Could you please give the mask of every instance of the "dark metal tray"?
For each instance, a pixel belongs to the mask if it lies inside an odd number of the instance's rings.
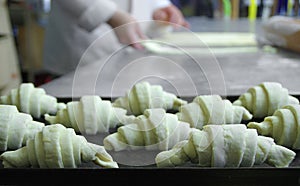
[[[8,168],[4,169],[2,164],[0,170],[0,185],[30,185],[53,184],[57,185],[62,184],[66,184],[71,185],[76,184],[95,185],[116,183],[121,184],[130,184],[134,183],[145,184],[158,184],[162,182],[169,183],[196,183],[200,185],[277,185],[300,185],[300,151],[296,151],[296,156],[290,166],[285,168],[278,168],[272,167],[266,164],[245,168],[224,168],[202,167],[198,167],[192,164],[188,164],[179,167],[163,168],[157,168],[151,160],[158,152],[142,150],[140,151],[127,151],[114,153],[110,152],[114,159],[120,160],[118,169],[114,169],[102,168],[91,163],[84,163],[79,167],[75,169],[68,168],[58,169],[22,168]],[[100,134],[102,135],[85,136],[88,141],[101,145],[103,139],[107,134]],[[70,101],[79,100],[79,98],[58,98],[58,101],[66,103]],[[236,100],[239,96],[229,96],[225,98],[231,101]],[[103,98],[101,99],[113,101],[115,99],[109,98]],[[188,97],[183,99],[190,101],[194,98]],[[43,117],[37,120],[44,121]],[[299,95],[293,95],[299,99]],[[131,162],[126,162],[128,160]]]

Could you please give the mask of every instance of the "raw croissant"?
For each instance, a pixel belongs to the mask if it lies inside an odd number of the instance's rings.
[[[295,157],[296,153],[285,147],[275,144],[273,138],[258,135],[255,129],[247,129],[245,124],[229,124],[227,125],[207,125],[203,127],[203,130],[195,129],[191,132],[189,138],[178,143],[171,149],[167,151],[163,151],[157,154],[155,158],[156,164],[159,167],[166,167],[183,165],[185,163],[189,161],[202,167],[250,167],[264,163],[277,167],[288,167]]]
[[[130,116],[126,115],[127,111],[125,109],[113,107],[110,101],[106,100],[102,100],[99,96],[92,95],[81,96],[80,101],[72,101],[67,103],[67,108],[59,110],[55,116],[50,116],[49,114],[45,114],[45,120],[52,124],[59,123],[67,127],[71,127],[77,132],[84,134],[89,134],[93,135],[97,133],[103,133],[108,132],[110,128],[114,128],[119,124],[127,123],[133,120],[136,116]]]
[[[162,108],[166,110],[173,109],[173,110],[177,110],[179,106],[186,104],[188,102],[177,97],[174,94],[166,92],[163,90],[162,86],[156,85],[151,85],[147,82],[140,82],[142,83],[135,84],[133,88],[129,91],[127,92],[125,97],[120,97],[116,99],[113,103],[113,106],[118,107],[124,108],[124,109],[128,110],[128,112],[133,114],[136,115],[141,115],[146,109],[157,108]]]
[[[14,151],[7,151],[1,154],[0,158],[3,162],[4,168],[24,167],[43,168],[76,168],[84,162],[93,162],[97,165],[104,167],[113,168],[118,168],[118,165],[106,151],[103,146],[98,145],[87,142],[86,138],[75,133],[74,129],[70,128],[66,128],[60,124],[56,124],[52,125],[46,125],[41,131],[36,134],[34,139],[28,140],[26,146],[23,147]]]
[[[239,123],[243,120],[248,120],[252,119],[252,114],[242,106],[238,106],[234,105],[228,100],[224,100],[218,95],[202,95],[194,98],[193,102],[187,104],[180,107],[178,112],[176,113],[179,119],[180,120],[185,122],[190,123],[191,127],[195,128],[202,129],[204,125],[211,124],[224,124]]]
[[[253,128],[257,130],[259,134],[272,137],[275,141],[278,144],[294,149],[300,149],[300,105],[298,104],[291,104],[283,107],[275,111],[275,113],[271,116],[265,117],[263,122],[258,123],[260,122],[249,122],[247,125],[248,128]]]
[[[33,119],[31,115],[24,113],[20,113],[15,105],[0,105],[0,151],[13,150],[20,148],[25,145],[27,140],[33,138],[38,131],[41,131],[44,126],[44,123],[33,121]]]
[[[290,104],[299,104],[299,100],[296,98],[290,95],[289,94],[287,89],[282,87],[283,86],[279,83],[275,82],[264,82],[256,86],[252,87],[245,93],[239,96],[239,98],[235,101],[232,103],[235,105],[243,106],[244,107],[252,113],[254,118],[264,118],[264,117],[272,115],[278,108],[280,108],[285,105]]]
[[[117,132],[116,132],[105,137],[103,141],[106,150],[110,150],[119,151],[127,149],[138,150],[136,149],[157,150],[166,150],[170,148],[178,142],[187,138],[191,129],[188,123],[183,122],[179,121],[175,114],[167,113],[164,109],[158,108],[153,109],[146,109],[143,115],[136,116],[134,123],[122,126],[118,128]]]
[[[59,110],[66,107],[64,103],[58,103],[56,98],[52,96],[46,94],[45,90],[41,88],[35,88],[33,84],[31,83],[22,83],[19,88],[12,89],[9,95],[1,96],[0,103],[3,104],[12,105],[16,105],[19,111],[22,112],[30,114],[35,118],[39,118],[46,113],[54,114]]]

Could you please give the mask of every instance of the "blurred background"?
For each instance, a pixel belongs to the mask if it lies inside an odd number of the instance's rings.
[[[8,80],[4,80],[2,85],[0,81],[0,88],[9,90],[12,86],[16,86],[21,82],[32,82],[37,86],[38,86],[52,80],[41,69],[41,64],[43,52],[43,42],[45,26],[47,25],[47,17],[51,9],[51,0],[1,0],[1,8],[0,13],[2,12],[0,18],[5,19],[6,23],[2,20],[0,21],[2,29],[6,26],[11,37],[11,46],[12,56],[9,60],[15,59],[14,66],[12,72],[3,73],[2,76],[6,75]],[[221,21],[242,19],[246,19],[250,21],[263,20],[275,15],[282,15],[292,17],[299,17],[299,0],[212,0],[171,0],[183,13],[186,18],[203,17],[204,19],[208,19]],[[0,30],[1,38],[0,42],[5,39],[5,31]],[[0,63],[4,63],[9,61],[2,56]],[[10,66],[12,66],[13,62],[10,62]],[[0,77],[0,79],[5,79],[5,77]],[[10,86],[7,86],[9,81]]]

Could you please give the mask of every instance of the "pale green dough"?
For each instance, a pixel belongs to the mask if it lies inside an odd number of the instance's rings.
[[[254,33],[230,32],[171,32],[169,33],[162,35],[164,36],[154,38],[153,40],[157,42],[168,43],[166,44],[171,43],[171,44],[180,46],[201,47],[209,46],[210,47],[233,47],[240,46],[238,47],[245,46],[256,46],[258,45],[255,34]]]
[[[191,134],[191,137],[189,141],[188,139],[189,144],[184,149],[186,154],[188,154],[191,159],[194,163],[198,163],[199,166],[210,166],[212,157],[212,152],[211,147],[212,149],[212,143],[209,137],[207,132],[195,130],[196,131],[192,131],[196,133],[198,132],[202,134],[201,135],[197,135]]]
[[[269,103],[267,94],[265,94],[263,88],[256,86],[255,87],[251,87],[249,90],[249,93],[252,95],[256,95],[252,97],[252,99],[253,115],[260,118],[268,115],[268,109],[269,111],[268,104]]]
[[[179,46],[166,43],[162,43],[154,41],[145,41],[140,43],[145,47],[145,49],[151,52],[156,54],[177,55],[212,55],[210,56],[217,55],[235,54],[240,53],[255,53],[259,51],[260,49],[256,46],[250,46],[230,47],[211,47],[203,46],[196,48],[198,47],[193,47]]]
[[[256,130],[247,128],[245,124],[229,124],[227,125],[207,125],[203,127],[203,130],[193,129],[188,139],[177,143],[174,147],[169,150],[162,151],[155,156],[155,160],[157,167],[171,167],[184,165],[185,163],[190,162],[202,167],[250,167],[266,163],[272,166],[279,167],[288,167],[297,154],[293,151],[287,148],[276,144],[272,138],[263,136],[258,136]]]
[[[52,116],[48,114],[45,114],[45,120],[51,124],[55,124],[59,123],[67,127],[73,128],[77,132],[84,134],[88,134],[93,135],[99,133],[108,133],[109,129],[114,128],[118,125],[123,125],[131,122],[135,117],[131,115],[127,115],[127,111],[122,108],[113,107],[111,102],[108,100],[102,100],[99,96],[95,95],[87,95],[81,97],[79,101],[72,101],[67,103],[65,108],[58,111],[56,115]]]
[[[210,127],[206,127],[205,130],[208,134],[208,135],[209,142],[213,143],[211,145],[212,158],[211,161],[211,166],[218,167],[223,167],[226,165],[226,161],[227,157],[225,146],[225,141],[224,134],[223,136],[224,131],[223,127],[219,127],[216,125],[211,125]]]
[[[257,164],[259,165],[263,163],[267,160],[268,156],[267,154],[269,153],[271,148],[274,143],[274,140],[271,138],[262,136],[258,136],[257,141],[257,147],[255,157],[255,164]]]
[[[298,104],[288,104],[290,105],[286,105],[281,108],[277,109],[272,116],[265,117],[263,121],[261,122],[250,122],[247,124],[248,128],[252,128],[257,130],[259,134],[267,136],[274,138],[275,142],[280,145],[290,148],[295,149],[300,149],[300,133],[299,135],[300,127],[300,105]]]
[[[98,145],[90,143],[81,135],[76,135],[74,129],[66,128],[62,124],[46,125],[42,131],[38,132],[34,139],[27,140],[27,145],[19,149],[12,151],[7,151],[0,155],[0,159],[2,160],[4,168],[30,167],[41,168],[75,168],[81,165],[81,163],[88,162],[93,162],[97,165],[102,167],[111,168],[118,168],[118,165],[113,159],[106,151],[103,146]]]
[[[45,114],[54,114],[59,110],[65,108],[66,105],[63,103],[58,103],[56,98],[50,95],[46,94],[45,90],[41,88],[37,88],[31,83],[22,83],[18,88],[12,89],[8,95],[4,95],[0,97],[0,104],[10,105],[14,105],[17,106],[18,110],[25,113],[29,114],[36,118],[39,118]]]
[[[34,167],[47,167],[46,161],[45,154],[43,147],[43,135],[40,131],[35,137],[33,142],[33,140],[29,140],[27,143],[26,147],[24,147],[28,149],[28,157],[32,157],[30,158],[29,159],[28,166],[30,166],[30,164]],[[20,154],[22,154],[21,152]],[[24,154],[26,154],[25,152]]]
[[[244,107],[252,113],[254,118],[264,118],[264,117],[272,115],[277,109],[281,108],[286,105],[291,104],[299,104],[299,100],[296,97],[289,95],[288,90],[281,85],[280,83],[276,82],[264,82],[260,84],[253,87],[249,88],[247,92],[239,96],[239,98],[232,103],[235,105],[242,106]]]
[[[171,93],[167,92],[163,90],[162,86],[158,85],[152,85],[148,82],[144,81],[146,82],[141,82],[136,84],[128,91],[124,97],[120,97],[116,99],[113,103],[113,107],[118,107],[126,109],[130,114],[138,115],[143,114],[143,113],[146,109],[157,108],[162,108],[166,110],[178,110],[178,108],[182,105],[187,104],[187,101],[184,100],[179,98],[175,95]]]
[[[69,128],[66,130],[62,130],[61,133],[59,140],[60,148],[65,150],[62,151],[61,156],[61,161],[63,162],[63,166],[68,167],[76,167],[75,159],[73,155],[73,153],[72,146],[73,148],[72,139],[72,135],[74,135],[74,130]]]
[[[244,154],[246,146],[245,140],[246,134],[246,128],[241,125],[239,125],[235,127],[232,125],[225,125],[223,126],[224,132],[223,131],[224,138],[225,154],[227,155],[226,160],[226,165],[229,167],[239,167],[242,161]]]
[[[223,99],[218,95],[201,95],[195,97],[192,102],[181,106],[176,114],[180,120],[188,123],[194,128],[202,129],[204,125],[213,124],[239,124],[243,120],[248,120],[252,119],[252,114],[248,110],[241,106],[233,105],[229,100]]]
[[[60,135],[61,133],[59,129],[60,129],[60,125],[53,125],[53,127],[45,127],[42,132],[43,150],[44,148],[45,158],[45,162],[47,166],[48,167],[40,167],[43,168],[60,168],[64,167],[64,165],[62,159],[62,153],[60,153],[65,151],[63,150],[61,150],[60,143],[59,138],[60,140]]]
[[[5,151],[7,149],[8,135],[9,123],[13,118],[17,113],[18,115],[18,110],[16,106],[12,106],[8,105],[9,106],[1,105],[0,106],[0,142],[0,149],[1,151]]]
[[[208,124],[207,117],[202,117],[205,116],[201,108],[198,103],[192,102],[180,107],[179,112],[176,113],[179,119],[180,120],[188,122],[193,128],[197,128],[201,129],[207,122]]]
[[[256,130],[254,129],[247,129],[245,133],[245,149],[243,155],[242,161],[240,165],[242,167],[251,167],[254,165],[255,161],[255,156],[257,145],[257,137],[258,135]]]
[[[166,151],[162,151],[160,154],[160,166],[163,167],[170,167],[183,164],[190,159],[188,158],[190,157],[186,156],[185,148],[184,150],[183,147],[187,146],[188,140],[183,140],[179,142],[171,149],[173,150]],[[193,150],[188,149],[188,152],[193,151]]]
[[[284,125],[281,125],[281,128],[277,130],[281,131],[280,130],[282,131],[281,136],[280,136],[276,138],[276,142],[279,144],[284,145],[288,147],[292,147],[293,144],[297,134],[296,132],[298,127],[296,123],[295,122],[295,118],[292,112],[288,109],[282,109],[281,112],[276,112],[275,110],[274,116],[280,117],[282,118],[281,120]]]
[[[164,109],[160,108],[155,108],[153,109],[146,109],[143,115],[137,116],[135,120],[130,124],[125,125],[118,128],[117,132],[111,134],[105,137],[103,141],[104,147],[108,150],[119,151],[131,149],[132,150],[142,149],[151,150],[166,150],[171,148],[179,141],[187,139],[191,130],[189,124],[184,122],[179,121],[175,114],[167,113]]]
[[[38,122],[33,120],[32,116],[29,114],[19,112],[16,106],[14,105],[0,105],[0,150],[2,151],[11,150],[15,150],[25,145],[27,140],[30,139],[34,138],[35,134],[40,131],[41,131],[44,126],[44,123]]]
[[[254,53],[260,50],[254,33],[228,32],[172,32],[159,37],[154,38],[151,40],[146,40],[141,43],[148,51],[159,54],[193,55],[212,55],[244,53]]]

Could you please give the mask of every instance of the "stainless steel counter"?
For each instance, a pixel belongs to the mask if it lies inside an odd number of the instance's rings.
[[[163,86],[164,90],[174,93],[179,96],[184,97],[191,97],[202,94],[218,94],[224,96],[233,96],[242,94],[250,87],[265,81],[275,81],[280,83],[289,90],[291,94],[300,95],[300,54],[278,49],[276,53],[268,52],[258,46],[258,51],[250,52],[238,52],[219,55],[213,54],[208,47],[206,55],[199,55],[186,53],[185,55],[156,54],[148,51],[135,51],[128,47],[118,51],[113,55],[102,59],[95,63],[78,68],[75,72],[70,73],[41,86],[49,94],[61,98],[78,97],[89,94],[95,94],[104,97],[116,97],[123,96],[126,91],[130,89],[132,85],[139,81],[146,80],[153,84],[159,84]],[[259,20],[255,22],[250,22],[246,19],[227,21],[193,17],[187,19],[191,24],[191,31],[196,32],[251,32],[257,34],[258,37],[261,32],[261,23]]]

